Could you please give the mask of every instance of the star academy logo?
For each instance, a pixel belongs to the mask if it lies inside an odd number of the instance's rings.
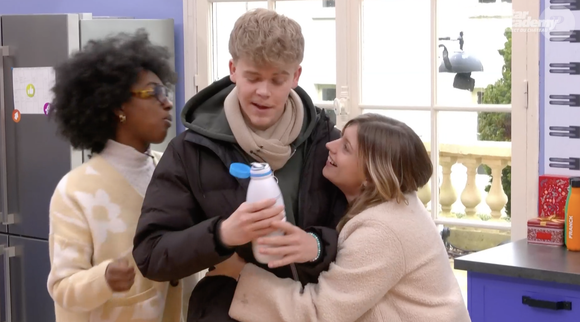
[[[512,11],[512,32],[517,33],[521,32],[528,33],[539,33],[545,36],[547,33],[554,31],[568,31],[576,29],[576,23],[574,14],[569,10],[557,10],[549,9],[540,13],[539,17],[534,17],[527,11]]]

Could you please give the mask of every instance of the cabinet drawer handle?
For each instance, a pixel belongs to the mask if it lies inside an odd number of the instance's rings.
[[[537,300],[532,298],[528,296],[522,296],[522,304],[527,305],[531,307],[547,309],[556,310],[565,310],[572,311],[572,303],[569,301],[560,301],[556,302],[552,301]]]

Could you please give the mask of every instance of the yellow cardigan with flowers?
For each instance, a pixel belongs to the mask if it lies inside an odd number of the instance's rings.
[[[120,173],[101,156],[96,155],[89,161],[73,170],[61,179],[51,200],[49,243],[51,269],[48,279],[48,290],[55,303],[56,322],[99,322],[103,321],[180,322],[182,315],[182,282],[175,286],[146,279],[139,272],[132,257],[133,239],[140,213],[143,198]],[[129,291],[121,293],[113,293],[105,279],[106,266],[119,257],[126,257],[135,268],[136,275],[134,284]],[[158,161],[160,154],[155,153],[154,158]]]

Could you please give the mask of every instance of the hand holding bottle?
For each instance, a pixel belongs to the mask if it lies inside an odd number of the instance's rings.
[[[284,217],[284,206],[279,205],[275,207],[276,199],[266,199],[252,203],[244,202],[238,208],[232,215],[222,222],[219,232],[219,236],[222,243],[228,247],[243,245],[252,241],[258,238],[274,232],[276,229],[272,227],[272,222],[281,221]]]
[[[259,252],[255,239],[266,235],[273,236],[283,235],[282,230],[272,230],[271,223],[278,221],[287,221],[284,210],[284,202],[281,190],[270,166],[266,163],[258,163],[254,162],[250,166],[239,163],[232,163],[230,166],[230,173],[234,176],[240,179],[250,178],[247,191],[246,202],[257,204],[261,204],[267,199],[267,205],[274,206],[278,215],[269,217],[260,223],[260,233],[246,234],[244,241],[252,241],[252,248],[255,259],[260,263],[265,264],[280,259],[279,257],[267,255]],[[267,222],[268,226],[264,226]]]
[[[282,267],[294,263],[303,263],[312,261],[319,258],[320,252],[317,240],[313,235],[290,223],[283,221],[272,222],[273,228],[284,232],[284,235],[278,236],[268,236],[257,239],[258,248],[261,254],[279,258],[280,259],[269,262],[268,265],[271,268]]]

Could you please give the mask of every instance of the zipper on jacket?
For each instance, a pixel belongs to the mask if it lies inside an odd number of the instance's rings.
[[[315,148],[317,143],[318,143],[319,139],[315,138],[310,146],[307,151],[302,165],[302,169],[306,168],[306,164],[308,161],[310,155]],[[299,179],[298,194],[298,214],[301,210],[301,206],[302,192],[301,194],[302,180],[303,176],[301,174]],[[294,280],[300,282],[296,267],[295,263],[292,263],[290,269],[291,267],[292,275]],[[300,294],[304,294],[304,286],[301,286]],[[317,126],[315,129],[316,132],[312,134],[317,134],[319,130]],[[296,215],[294,219],[299,219]],[[296,220],[296,224],[298,224],[298,220]],[[320,112],[324,114],[324,111]],[[318,118],[322,118],[319,115]]]

